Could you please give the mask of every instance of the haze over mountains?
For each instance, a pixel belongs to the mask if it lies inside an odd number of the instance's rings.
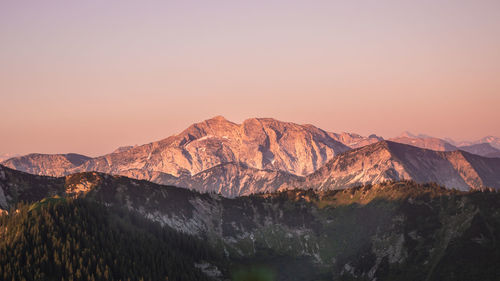
[[[476,144],[487,143],[497,149],[500,149],[500,137],[490,136],[488,136],[481,139],[474,141],[467,141],[455,142],[452,140],[451,139],[452,144],[456,145],[457,146],[468,146]]]
[[[484,138],[490,142],[458,147],[442,139],[408,133],[386,141],[375,135],[364,137],[356,134],[327,132],[312,125],[300,125],[268,118],[253,118],[245,120],[242,124],[237,124],[218,116],[190,126],[180,134],[155,142],[138,146],[122,147],[107,155],[92,158],[76,154],[47,155],[35,154],[12,158],[1,163],[5,166],[38,175],[63,176],[78,172],[95,171],[147,180],[158,183],[185,187],[204,192],[214,192],[231,197],[280,190],[288,188],[341,189],[362,184],[379,183],[388,180],[414,180],[418,182],[436,182],[445,186],[462,190],[492,188],[500,188],[500,158],[496,159],[500,152],[489,143],[495,144],[495,138]]]
[[[396,142],[438,151],[450,151],[461,150],[482,156],[489,157],[500,157],[500,139],[495,137],[486,137],[474,142],[456,142],[451,139],[441,139],[424,135],[416,135],[406,132],[397,137],[391,138],[389,140]]]

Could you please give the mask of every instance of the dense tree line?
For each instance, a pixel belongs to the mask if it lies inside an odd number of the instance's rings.
[[[207,245],[193,237],[162,227],[128,211],[118,208],[108,208],[97,203],[82,199],[47,199],[33,205],[19,205],[14,212],[0,217],[0,280],[180,280],[208,280],[210,279],[194,266],[195,262],[203,260],[215,260],[219,259]]]

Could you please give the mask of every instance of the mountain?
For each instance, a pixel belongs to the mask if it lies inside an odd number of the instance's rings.
[[[9,153],[0,153],[0,162],[11,158],[20,156],[19,154]]]
[[[493,137],[487,137],[475,142],[469,142],[455,143],[452,139],[448,138],[444,140],[420,134],[421,135],[414,135],[408,132],[404,132],[401,136],[388,139],[391,141],[405,144],[427,149],[438,151],[449,151],[462,150],[474,154],[486,157],[500,157],[500,149],[498,149],[493,146],[497,138]],[[454,146],[459,145],[461,146]]]
[[[30,154],[18,157],[11,158],[3,162],[2,165],[33,174],[39,175],[62,176],[68,174],[69,171],[81,165],[92,158],[78,154],[71,153],[69,154]]]
[[[438,151],[453,151],[458,149],[458,148],[444,140],[437,138],[427,136],[423,135],[416,136],[408,132],[404,132],[401,136],[388,139],[394,142],[401,143],[418,147]]]
[[[201,192],[212,193],[217,193],[227,197],[234,197],[259,193],[274,192],[280,186],[287,182],[301,178],[301,177],[282,171],[254,169],[245,164],[231,162],[218,165],[191,176],[188,172],[177,177],[169,174],[158,172],[145,172],[139,169],[129,170],[121,174],[121,175],[137,179],[145,179],[159,184],[183,187]]]
[[[418,134],[416,135],[410,132],[410,131],[406,131],[402,133],[399,137],[416,138],[432,138],[434,137],[424,134]]]
[[[458,152],[456,147],[440,139],[407,133],[393,140],[410,145],[398,145],[392,141],[386,142],[374,135],[368,137],[347,133],[338,134],[324,131],[311,125],[300,125],[268,118],[251,118],[238,125],[219,116],[193,125],[177,135],[145,145],[119,148],[112,153],[94,158],[73,154],[48,155],[32,154],[3,161],[3,165],[38,175],[62,176],[78,172],[95,171],[146,180],[161,184],[178,186],[204,192],[214,192],[230,197],[266,192],[289,188],[301,188],[340,189],[367,183],[377,183],[387,180],[411,179],[420,183],[436,182],[447,187],[463,190],[499,187],[498,162]],[[471,152],[481,153],[480,148],[467,148]],[[422,150],[416,147],[428,148],[436,151]],[[444,154],[437,151],[451,152]]]
[[[207,280],[214,280],[201,271],[199,266],[204,264],[206,260],[219,260],[207,244],[196,238],[159,225],[137,214],[118,208],[108,208],[101,204],[88,200],[51,197],[30,205],[18,206],[17,211],[6,216],[0,216],[0,274],[2,280]]]
[[[375,135],[364,137],[357,134],[345,133],[337,134],[324,131],[311,125],[300,125],[268,118],[253,118],[245,120],[242,124],[233,123],[220,116],[194,124],[181,133],[159,141],[139,146],[129,146],[121,147],[109,154],[75,163],[65,155],[31,155],[21,158],[16,158],[1,163],[9,167],[32,173],[54,176],[66,175],[74,172],[93,171],[128,175],[132,170],[143,174],[156,173],[169,174],[177,177],[187,173],[194,175],[203,171],[224,163],[241,163],[251,168],[266,170],[282,171],[300,176],[306,175],[316,170],[334,156],[347,150],[376,142],[383,139]]]
[[[461,150],[466,151],[473,154],[480,155],[486,157],[491,157],[500,158],[500,149],[497,149],[493,147],[490,143],[481,143],[477,144],[474,144],[466,146],[462,146],[458,148]]]
[[[463,141],[452,143],[455,145],[459,147],[462,146],[469,146],[475,144],[487,143],[497,149],[500,149],[500,137],[491,136],[487,136],[485,137],[475,141]]]
[[[412,180],[421,183],[434,182],[447,187],[461,190],[495,188],[500,188],[500,158],[487,158],[461,151],[440,152],[388,141],[383,141],[348,151],[333,157],[330,161],[316,171],[304,177],[294,175],[283,171],[266,169],[257,169],[249,166],[244,163],[232,162],[220,164],[192,175],[187,170],[177,176],[166,173],[141,169],[128,169],[119,174],[133,178],[146,180],[161,184],[184,187],[201,192],[217,193],[227,197],[232,197],[260,193],[272,192],[277,190],[309,188],[320,190],[342,189],[365,184],[380,183],[385,181]]]
[[[244,164],[238,163],[224,163],[203,171],[193,176],[185,175],[170,181],[164,181],[164,184],[167,184],[182,187],[186,187],[201,192],[217,193],[229,197],[233,197],[253,194],[274,192],[280,186],[287,182],[301,178],[301,177],[281,171],[265,170],[261,170],[249,167]]]
[[[357,148],[374,143],[381,141],[383,138],[378,136],[374,134],[370,135],[367,137],[362,136],[358,134],[344,132],[339,134],[337,133],[329,133],[330,136],[334,139],[342,143],[352,149]]]
[[[332,138],[327,132],[310,125],[302,125],[274,120],[269,118],[249,119],[240,124],[233,123],[220,116],[190,126],[179,134],[160,141],[136,147],[120,152],[110,154],[90,160],[74,171],[97,171],[116,174],[121,174],[132,169],[139,169],[152,172],[159,172],[178,176],[187,172],[192,175],[221,164],[231,162],[243,163],[252,168],[261,169],[280,170],[299,175],[305,175],[314,171],[334,156],[350,148]]]
[[[32,204],[12,212],[0,219],[0,257],[2,276],[18,276],[24,274],[77,274],[96,273],[89,264],[104,264],[101,275],[107,269],[117,280],[127,271],[137,276],[160,273],[169,276],[169,280],[190,280],[174,276],[175,260],[183,265],[176,274],[185,274],[194,270],[192,265],[203,271],[218,272],[217,280],[367,280],[497,280],[497,265],[500,260],[500,219],[498,211],[499,192],[463,192],[446,189],[435,184],[418,184],[412,181],[388,182],[342,190],[319,191],[305,190],[289,190],[284,192],[240,197],[232,199],[118,176],[86,172],[59,178],[34,176],[0,166],[0,186],[11,207],[21,200]],[[183,233],[164,240],[163,231],[114,208],[124,208],[136,215]],[[219,262],[205,251],[212,247],[226,262]],[[206,245],[191,246],[187,239],[202,239]],[[52,197],[35,201],[55,193],[67,199],[63,200]],[[179,257],[171,261],[165,252],[171,252]],[[59,267],[60,255],[67,265]],[[144,250],[155,254],[142,257]],[[47,252],[47,258],[38,256]],[[25,249],[51,249],[30,251]],[[70,251],[79,248],[83,251]]]
[[[279,189],[296,188],[310,188],[321,190],[341,189],[364,184],[374,184],[386,181],[411,180],[421,183],[434,182],[447,187],[462,190],[491,188],[500,189],[500,159],[494,158],[487,158],[460,151],[442,152],[425,149],[389,141],[384,141],[349,151],[335,157],[315,172],[302,179],[287,183]]]
[[[488,143],[492,146],[497,149],[500,149],[500,137],[491,136],[487,136],[477,141],[477,143]]]
[[[113,153],[119,153],[127,151],[137,146],[122,146],[120,147],[119,147],[112,152]]]
[[[96,171],[127,176],[157,182],[155,183],[183,186],[198,190],[222,192],[225,196],[236,196],[274,190],[289,179],[311,173],[320,167],[334,156],[350,149],[343,142],[354,147],[380,140],[375,135],[366,138],[356,134],[343,133],[339,134],[329,133],[310,125],[300,125],[267,118],[249,119],[240,124],[233,123],[220,116],[192,125],[181,133],[162,140],[144,145],[122,147],[109,154],[94,158],[74,154],[54,155],[32,154],[7,160],[1,164],[9,167],[34,174],[54,176],[62,176],[77,172]]]

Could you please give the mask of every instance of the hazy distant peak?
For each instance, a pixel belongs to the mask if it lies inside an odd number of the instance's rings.
[[[399,137],[388,139],[392,141],[422,148],[429,149],[437,151],[452,151],[457,150],[457,147],[451,144],[444,140],[437,138],[426,136],[422,137],[414,135],[410,133],[411,134],[405,134]],[[413,135],[413,137],[409,136]]]
[[[499,139],[498,137],[493,136],[489,135],[491,136],[487,136],[483,138],[483,140],[492,141]]]
[[[500,149],[500,138],[498,137],[493,136],[489,135],[491,136],[487,136],[475,141],[463,141],[457,142],[456,146],[468,146],[476,144],[484,143],[488,143],[492,146],[497,149]]]
[[[416,138],[435,138],[435,137],[425,134],[420,133],[418,134],[414,134],[408,131],[405,131],[398,136],[399,137]]]
[[[207,120],[222,121],[227,121],[227,120],[224,116],[220,115],[216,115],[218,116],[215,116]]]
[[[418,137],[414,134],[408,131],[405,131],[401,133],[398,137],[416,138]]]

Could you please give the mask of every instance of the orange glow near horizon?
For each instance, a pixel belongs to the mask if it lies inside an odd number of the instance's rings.
[[[249,117],[269,117],[302,124],[309,123],[328,131],[339,132],[343,131],[392,137],[406,130],[435,136],[474,140],[489,135],[500,135],[500,1],[250,1],[129,1],[93,1],[75,2],[51,1],[5,1],[0,4],[0,107],[2,114],[0,125],[0,153],[61,153],[74,152],[95,156],[110,152],[119,146],[148,143],[179,132],[191,124],[218,115],[239,123]]]

